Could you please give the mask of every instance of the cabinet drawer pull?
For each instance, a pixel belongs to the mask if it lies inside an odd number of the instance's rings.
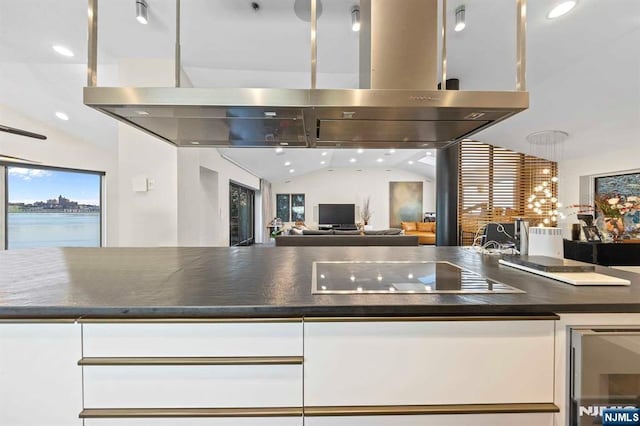
[[[78,365],[85,366],[156,366],[169,365],[173,366],[180,365],[188,366],[201,365],[299,365],[303,364],[303,356],[241,356],[239,357],[84,357],[78,361]]]
[[[404,406],[400,405],[384,406],[331,406],[305,407],[304,412],[304,416],[369,416],[392,415],[439,415],[462,414],[495,414],[518,413],[550,413],[559,412],[559,408],[554,403],[506,403],[504,404],[458,404],[436,405],[408,405]]]
[[[92,409],[84,409],[79,416],[81,418],[182,418],[205,417],[225,417],[229,418],[238,417],[299,417],[303,415],[303,411],[302,407],[275,407],[273,408],[114,408]]]

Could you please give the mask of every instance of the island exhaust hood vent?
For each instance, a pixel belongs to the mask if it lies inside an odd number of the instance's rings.
[[[441,148],[471,135],[528,108],[528,93],[524,91],[524,0],[516,0],[519,14],[518,91],[486,92],[476,91],[438,90],[438,79],[446,81],[446,72],[438,73],[438,0],[403,0],[401,8],[396,0],[360,0],[360,89],[315,89],[316,66],[312,59],[311,89],[179,88],[179,48],[176,57],[176,88],[96,87],[96,70],[97,22],[89,22],[89,85],[84,90],[84,104],[178,146],[249,147],[419,148]],[[316,30],[314,15],[315,0],[312,0],[312,33]],[[312,38],[312,58],[317,50]]]

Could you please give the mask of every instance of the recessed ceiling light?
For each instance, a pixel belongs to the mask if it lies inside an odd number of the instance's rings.
[[[414,163],[415,162],[411,160],[409,161],[408,162],[409,165],[413,165]]]
[[[137,114],[140,115],[149,115],[149,113],[147,111],[139,110],[134,112]]]
[[[376,161],[379,163],[382,163],[383,161],[383,159],[382,158],[378,158]]]
[[[394,154],[396,152],[395,149],[391,148],[393,149],[391,149],[387,152],[389,152],[389,154]]]
[[[546,17],[549,19],[554,19],[564,15],[571,11],[577,4],[577,0],[570,0],[568,1],[564,1],[558,4],[550,10]]]
[[[323,156],[325,156],[329,153],[327,151],[323,151],[321,154]]]
[[[295,169],[291,168],[293,169],[289,169],[289,173],[294,173],[295,171]]]
[[[348,161],[350,161],[350,163],[355,163],[357,160],[354,158],[352,158]]]
[[[286,161],[284,164],[285,167],[287,167],[291,165],[291,162],[290,161]]]
[[[324,165],[326,164],[326,161],[320,161],[322,162],[319,164]]]
[[[283,153],[284,149],[281,147],[276,147],[275,149],[275,153],[278,154]]]
[[[61,55],[68,57],[73,57],[74,53],[68,48],[64,46],[58,45],[53,45],[52,47],[54,51]]]
[[[433,153],[429,151],[427,152],[426,153],[427,156],[432,156],[433,154]]]
[[[200,142],[196,141],[191,141],[190,143],[193,145],[200,145]]]
[[[356,153],[361,154],[365,151],[361,148],[356,151],[358,152]]]
[[[55,115],[58,119],[65,121],[67,121],[69,120],[69,116],[66,113],[62,112],[58,111],[60,112],[56,112]]]

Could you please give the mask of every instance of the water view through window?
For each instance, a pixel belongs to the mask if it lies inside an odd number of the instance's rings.
[[[99,247],[101,243],[101,215],[100,202],[101,174],[65,171],[41,168],[7,167],[7,249],[39,247]]]

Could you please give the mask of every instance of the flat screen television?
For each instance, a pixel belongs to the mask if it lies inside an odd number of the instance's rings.
[[[319,220],[319,225],[351,225],[355,224],[355,204],[319,204],[318,208]]]

